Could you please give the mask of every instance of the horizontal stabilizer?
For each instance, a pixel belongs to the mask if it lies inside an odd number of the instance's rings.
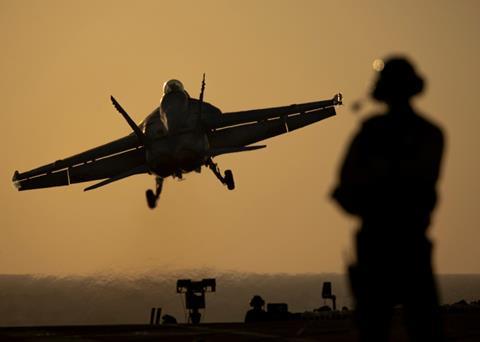
[[[146,165],[141,165],[133,169],[127,171],[118,175],[95,184],[84,189],[84,191],[87,191],[95,189],[111,183],[122,179],[136,174],[144,173],[148,171]]]
[[[267,146],[265,145],[257,145],[253,146],[249,146],[233,147],[228,147],[213,149],[209,150],[207,154],[209,157],[213,157],[224,154],[240,152],[257,150],[258,149],[264,148]]]

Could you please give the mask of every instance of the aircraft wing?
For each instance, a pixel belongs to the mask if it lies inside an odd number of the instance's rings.
[[[115,178],[119,179],[134,174],[148,172],[145,166],[145,153],[136,135],[131,134],[122,138],[75,155],[25,172],[15,172],[12,181],[19,190],[25,190],[58,186],[94,180],[110,178]]]
[[[210,127],[214,128],[209,136],[210,145],[212,149],[220,149],[244,146],[301,128],[332,116],[336,115],[335,106],[342,104],[342,94],[337,94],[330,100],[312,102],[287,106],[228,113],[223,114],[216,119],[210,122]]]
[[[287,117],[325,108],[333,107],[342,104],[342,94],[336,94],[332,99],[298,104],[294,104],[286,106],[251,110],[225,113],[214,117],[208,118],[207,124],[210,128],[215,129],[244,124],[268,120],[281,117]]]

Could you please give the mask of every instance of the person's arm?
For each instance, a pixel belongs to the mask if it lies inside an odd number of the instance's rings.
[[[333,199],[347,212],[353,215],[359,215],[361,211],[360,189],[364,187],[365,181],[365,172],[362,160],[364,137],[364,133],[362,129],[353,139],[348,149],[342,165],[340,169],[340,179],[332,194]]]

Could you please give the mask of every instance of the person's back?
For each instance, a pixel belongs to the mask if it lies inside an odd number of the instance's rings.
[[[266,321],[267,319],[267,313],[262,309],[253,308],[249,310],[248,310],[245,317],[245,323],[262,322]]]
[[[340,173],[340,181],[333,196],[346,211],[361,218],[362,224],[356,237],[357,263],[350,268],[351,283],[356,302],[362,340],[385,340],[388,332],[388,323],[392,308],[395,304],[402,303],[409,314],[409,327],[413,339],[438,336],[438,321],[434,312],[438,306],[431,264],[431,245],[425,234],[436,202],[436,183],[438,178],[443,148],[443,136],[440,129],[414,112],[409,103],[410,97],[422,91],[423,83],[406,60],[397,58],[389,61],[380,75],[373,93],[374,98],[387,103],[389,109],[386,115],[375,116],[365,121],[351,144]],[[423,328],[414,324],[424,324]]]
[[[344,186],[348,186],[351,193],[346,196],[354,196],[351,210],[365,221],[391,220],[391,216],[396,216],[398,220],[417,222],[424,220],[426,225],[436,202],[435,184],[437,180],[442,152],[443,140],[441,130],[413,112],[412,108],[403,108],[402,114],[391,114],[376,116],[366,121],[358,135],[356,136],[341,172],[341,181]]]

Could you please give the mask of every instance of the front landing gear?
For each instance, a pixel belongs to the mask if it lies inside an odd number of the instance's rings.
[[[235,185],[232,171],[230,170],[226,170],[224,174],[225,175],[222,175],[220,170],[217,165],[218,164],[215,164],[211,158],[209,158],[206,163],[206,164],[212,171],[215,175],[222,183],[222,184],[226,185],[229,190],[231,190],[235,189]]]
[[[154,191],[150,189],[146,191],[146,195],[147,203],[150,209],[154,209],[160,196],[162,190],[163,182],[164,179],[161,177],[156,177],[156,188],[154,193]]]

